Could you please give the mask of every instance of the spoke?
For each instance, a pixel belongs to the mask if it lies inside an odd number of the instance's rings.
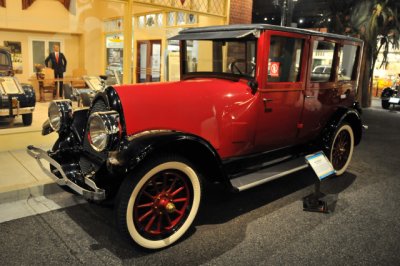
[[[173,190],[177,181],[177,178],[175,178],[169,189],[166,191],[169,193]]]
[[[171,193],[172,198],[173,197],[183,190],[185,188],[183,186],[179,188],[178,189]]]
[[[169,225],[172,225],[172,222],[168,214],[166,213],[164,213],[164,215],[167,219]]]
[[[158,217],[157,228],[157,230],[160,234],[161,232],[161,227],[162,217],[162,213],[160,213]]]
[[[153,206],[153,202],[149,202],[149,203],[142,204],[137,206],[137,208],[144,208]]]
[[[146,191],[141,192],[148,197],[152,199],[154,199],[154,196],[153,196]]]
[[[137,220],[140,222],[141,222],[145,219],[154,212],[151,210],[150,210],[147,212]]]
[[[145,231],[149,231],[149,230],[153,224],[156,217],[156,215],[153,215],[152,217],[147,224],[145,228]]]
[[[153,185],[157,195],[160,193],[157,186],[157,182],[155,181],[155,177],[151,182]]]
[[[189,199],[187,198],[176,198],[178,199],[174,199],[171,201],[175,203],[180,202],[185,202]]]
[[[163,181],[162,192],[165,192],[167,188],[167,174],[165,173],[161,174],[163,175]]]
[[[181,211],[176,209],[175,212],[179,214],[179,215],[183,215],[184,211]]]

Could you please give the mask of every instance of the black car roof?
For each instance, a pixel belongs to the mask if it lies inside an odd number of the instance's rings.
[[[228,31],[229,32],[234,31],[239,32],[244,36],[239,36],[242,37],[247,36],[246,31],[247,33],[265,30],[272,30],[288,32],[304,34],[334,38],[343,40],[347,40],[355,42],[362,42],[362,40],[360,39],[348,36],[330,33],[325,33],[317,31],[297,28],[280,26],[267,24],[240,24],[236,25],[229,25],[219,26],[201,27],[191,28],[183,30],[176,36],[170,39],[184,40],[186,35],[187,37],[194,36],[199,36],[208,34],[214,36],[218,33],[222,33],[222,35],[229,35]],[[194,37],[189,39],[195,39]],[[213,39],[212,37],[207,39]]]

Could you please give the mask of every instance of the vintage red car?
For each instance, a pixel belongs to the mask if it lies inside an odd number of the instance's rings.
[[[49,107],[49,119],[43,128],[43,135],[57,130],[59,137],[52,150],[46,152],[30,145],[27,150],[37,158],[50,161],[51,175],[57,183],[68,187],[87,198],[96,201],[115,196],[119,229],[140,246],[151,249],[163,248],[177,241],[193,223],[204,196],[202,189],[204,182],[221,183],[233,191],[242,191],[308,167],[303,157],[319,150],[324,151],[339,175],[345,172],[351,160],[354,146],[360,142],[362,134],[361,110],[355,100],[363,45],[360,39],[306,30],[268,25],[236,25],[187,29],[171,39],[180,42],[181,80],[177,82],[113,86],[96,96],[90,108],[72,110],[70,100],[53,101]],[[320,65],[331,69],[323,73],[313,73],[313,69]]]

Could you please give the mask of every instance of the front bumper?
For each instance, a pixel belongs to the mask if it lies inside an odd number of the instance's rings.
[[[34,111],[35,107],[23,107],[25,108],[20,108],[4,109],[0,109],[0,116],[15,116],[19,115],[32,113]]]
[[[75,183],[69,179],[59,163],[49,156],[47,152],[39,148],[29,145],[27,149],[28,154],[35,158],[43,171],[59,185],[63,186],[67,186],[85,198],[91,200],[96,201],[100,201],[105,199],[105,190],[98,188],[94,181],[91,179],[92,175],[85,175],[84,180],[85,184],[94,190],[94,191],[89,190],[82,187]],[[61,178],[57,177],[53,172],[45,168],[40,160],[42,159],[48,162],[61,174]]]

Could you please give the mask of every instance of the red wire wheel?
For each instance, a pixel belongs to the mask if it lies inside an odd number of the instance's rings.
[[[354,134],[352,129],[350,125],[346,124],[342,124],[337,130],[334,137],[331,145],[330,154],[330,160],[335,170],[337,175],[341,175],[345,172],[351,160],[353,152],[354,146]]]
[[[121,186],[118,197],[117,214],[117,220],[119,229],[133,240],[136,244],[149,249],[156,249],[163,248],[170,245],[182,237],[191,225],[198,211],[201,198],[201,185],[200,178],[192,166],[183,158],[164,156],[155,160],[148,161],[145,166],[136,172],[131,173],[124,181]]]
[[[136,228],[142,236],[151,239],[162,239],[171,235],[178,229],[186,219],[190,211],[193,200],[193,188],[187,176],[182,172],[175,170],[166,170],[156,174],[148,181],[144,185],[140,191],[135,201],[133,217]]]

